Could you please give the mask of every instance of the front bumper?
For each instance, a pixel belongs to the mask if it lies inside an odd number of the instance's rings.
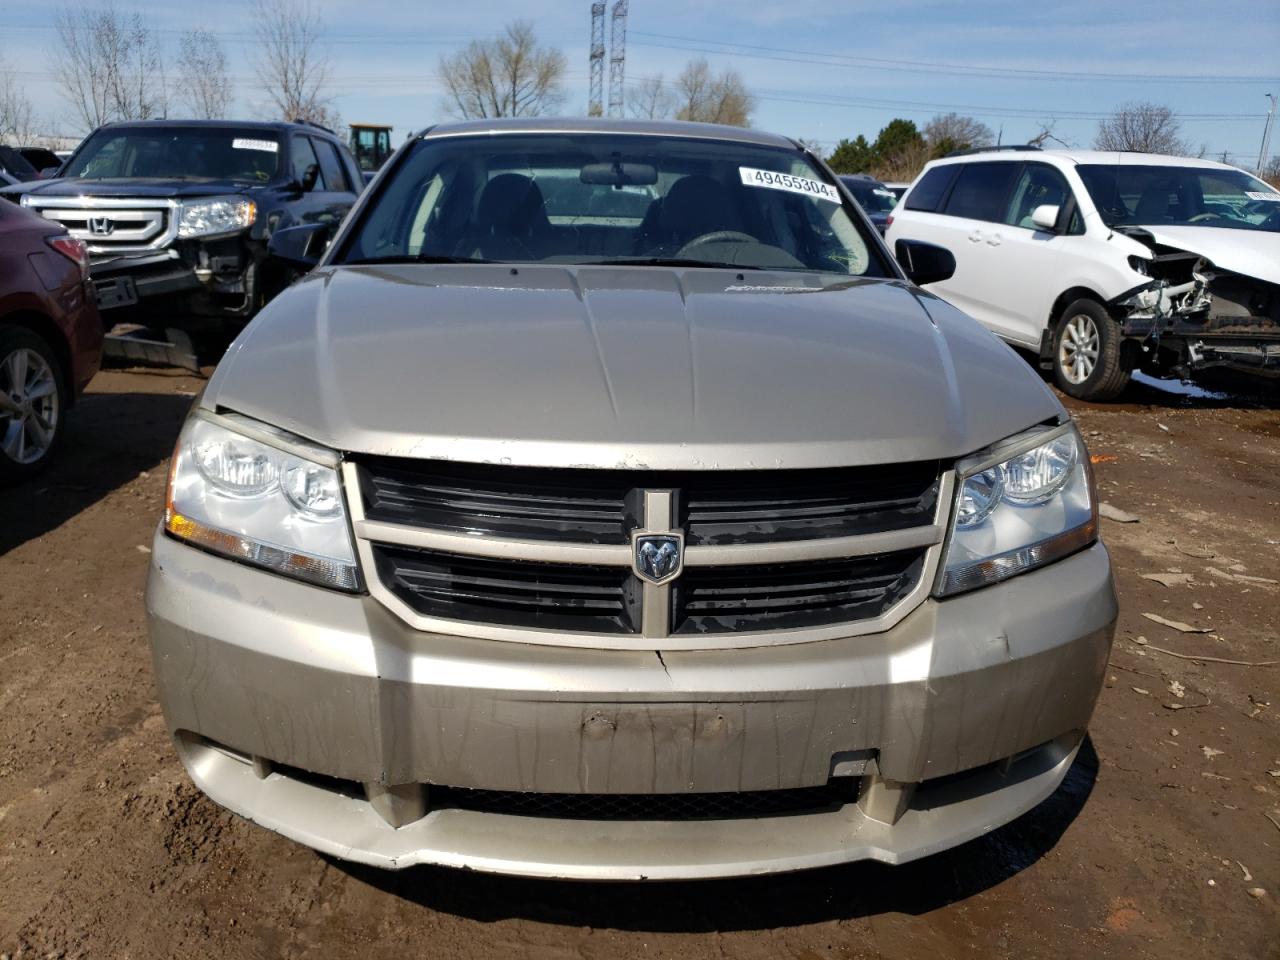
[[[191,778],[215,800],[252,820],[336,856],[386,867],[433,863],[534,876],[606,879],[714,877],[799,869],[864,858],[900,863],[969,840],[1021,814],[1051,794],[1065,775],[1088,723],[1105,671],[1117,610],[1108,557],[1102,545],[1003,584],[941,602],[929,600],[885,633],[788,646],[661,653],[528,645],[417,632],[375,600],[316,589],[217,558],[157,535],[146,597],[156,676],[166,719]],[[924,786],[891,818],[856,804],[777,818],[702,820],[572,820],[428,807],[426,815],[395,830],[360,793],[359,785],[419,783],[542,794],[684,794],[817,787],[843,775]]]

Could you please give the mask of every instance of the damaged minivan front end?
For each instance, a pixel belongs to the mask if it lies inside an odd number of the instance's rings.
[[[1136,339],[1140,346],[1139,368],[1155,374],[1186,376],[1213,367],[1227,367],[1243,372],[1280,378],[1280,282],[1275,278],[1265,279],[1220,267],[1201,253],[1161,242],[1151,228],[1127,228],[1121,232],[1151,249],[1151,260],[1131,256],[1129,265],[1151,280],[1113,299],[1109,305],[1120,323],[1124,337]],[[1257,235],[1246,235],[1240,239],[1258,243]]]

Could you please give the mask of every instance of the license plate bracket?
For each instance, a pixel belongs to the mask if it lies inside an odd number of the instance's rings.
[[[132,278],[128,277],[118,277],[95,281],[95,285],[99,310],[105,310],[133,305],[138,302],[136,287]]]

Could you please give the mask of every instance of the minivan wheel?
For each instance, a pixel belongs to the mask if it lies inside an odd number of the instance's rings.
[[[25,328],[0,328],[0,484],[14,483],[33,475],[44,468],[55,453],[63,435],[66,394],[64,374],[50,346],[40,337]]]
[[[1059,318],[1054,335],[1053,352],[1053,366],[1056,383],[1068,395],[1084,400],[1101,401],[1114,399],[1129,382],[1129,371],[1122,366],[1120,352],[1122,338],[1118,325],[1108,314],[1102,305],[1090,299],[1080,299],[1069,304]]]

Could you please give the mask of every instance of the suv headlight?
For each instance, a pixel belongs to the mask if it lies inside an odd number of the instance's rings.
[[[1097,516],[1092,474],[1083,442],[1073,426],[1069,425],[1002,444],[988,453],[970,459],[958,466],[958,490],[951,529],[938,584],[937,595],[947,596],[991,584],[1057,560],[1092,543],[1097,537]]]
[[[179,238],[189,238],[238,232],[252,225],[256,218],[256,205],[253,201],[236,197],[224,197],[182,201],[177,212]]]
[[[171,468],[164,523],[168,534],[218,553],[316,584],[351,591],[361,588],[335,454],[292,436],[238,416],[223,416],[214,420],[199,413],[188,420],[180,436]]]

